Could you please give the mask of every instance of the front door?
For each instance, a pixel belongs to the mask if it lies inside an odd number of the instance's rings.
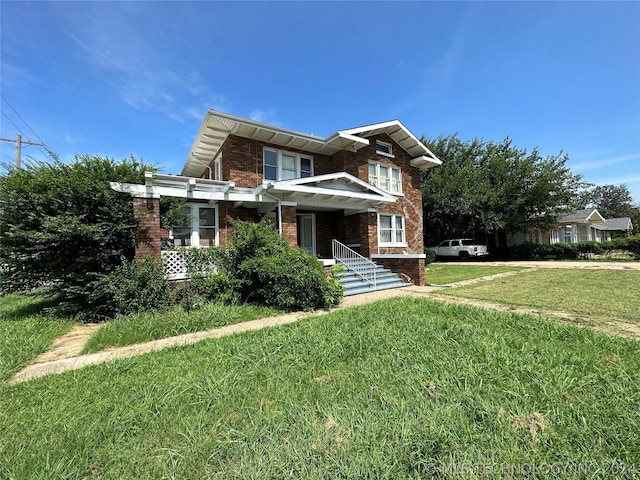
[[[313,255],[316,255],[316,239],[315,216],[314,214],[297,214],[297,227],[298,245]]]

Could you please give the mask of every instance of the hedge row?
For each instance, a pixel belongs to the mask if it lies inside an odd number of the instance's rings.
[[[509,257],[516,259],[534,259],[545,258],[568,259],[576,259],[587,254],[605,254],[614,250],[621,251],[626,251],[633,255],[634,259],[640,259],[640,235],[631,237],[615,239],[607,242],[596,242],[592,241],[575,243],[560,243],[549,245],[542,245],[526,242],[520,245],[509,247]]]

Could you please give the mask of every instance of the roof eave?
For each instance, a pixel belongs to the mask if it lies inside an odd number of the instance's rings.
[[[431,157],[426,155],[423,155],[418,157],[413,158],[410,162],[411,165],[421,170],[427,170],[437,166],[442,165],[442,161],[435,157],[436,156]]]

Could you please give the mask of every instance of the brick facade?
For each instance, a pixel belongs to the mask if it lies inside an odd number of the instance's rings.
[[[313,154],[315,176],[344,171],[368,183],[368,166],[370,162],[401,168],[402,195],[396,195],[396,202],[378,207],[377,213],[400,215],[404,216],[406,247],[378,247],[378,216],[374,211],[345,216],[343,211],[325,212],[313,212],[286,205],[282,208],[283,224],[283,233],[293,244],[297,244],[297,222],[296,213],[315,213],[317,254],[321,258],[331,258],[331,240],[335,238],[351,247],[359,253],[369,258],[377,254],[420,254],[424,253],[423,238],[422,205],[420,170],[410,165],[411,156],[406,152],[386,134],[369,137],[370,144],[354,152],[343,150],[331,156]],[[241,187],[256,188],[263,183],[263,152],[265,147],[300,153],[307,152],[233,135],[229,135],[221,149],[223,180],[231,180]],[[227,244],[231,235],[228,220],[232,218],[256,221],[260,218],[256,211],[241,207],[237,208],[222,201],[220,205],[220,244]],[[385,264],[391,266],[394,271],[402,272],[420,284],[424,282],[424,259],[406,258],[393,261],[387,258]],[[376,153],[376,140],[392,145],[393,158]]]
[[[314,210],[291,205],[282,205],[282,232],[293,244],[297,244],[298,234],[296,213],[313,213],[315,218],[317,255],[321,258],[331,258],[331,242],[334,238],[348,245],[366,257],[394,255],[395,258],[386,257],[376,261],[395,271],[404,273],[416,284],[424,284],[424,259],[417,256],[424,253],[423,238],[421,179],[420,170],[410,165],[412,157],[385,133],[368,137],[369,145],[354,151],[341,150],[330,156],[307,152],[230,134],[220,148],[222,181],[234,181],[237,187],[256,188],[263,184],[263,152],[265,147],[286,151],[311,155],[313,159],[313,172],[316,176],[344,171],[367,183],[370,161],[401,169],[402,194],[393,194],[397,201],[377,207],[377,211],[350,213],[343,210]],[[160,256],[160,239],[168,236],[168,232],[160,228],[158,199],[135,199],[134,207],[140,226],[136,235],[136,255]],[[218,201],[218,236],[220,245],[228,245],[232,235],[231,219],[258,221],[264,216],[264,212],[259,213],[255,205],[248,207],[240,203]],[[378,236],[378,214],[400,215],[404,216],[406,245],[395,247],[380,247]],[[391,144],[393,156],[379,154],[376,150],[376,140]],[[214,158],[209,165],[214,169]]]
[[[168,231],[160,227],[160,212],[159,199],[155,198],[133,198],[134,217],[138,223],[135,233],[135,257],[142,257],[146,256],[157,257],[161,257],[161,238],[168,238]]]
[[[288,239],[292,245],[296,245],[298,241],[297,238],[297,226],[296,207],[292,206],[281,206],[282,214],[282,235]]]
[[[373,255],[373,261],[392,271],[407,277],[405,279],[416,285],[421,286],[425,284],[425,258],[416,258],[412,255],[398,255],[391,258],[377,257]]]

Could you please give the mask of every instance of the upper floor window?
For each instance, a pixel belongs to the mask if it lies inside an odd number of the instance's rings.
[[[213,169],[213,180],[222,180],[222,154],[221,154],[214,160]]]
[[[391,193],[401,194],[402,192],[401,170],[398,168],[374,162],[370,162],[368,166],[368,182],[373,185],[381,189]]]
[[[391,144],[379,141],[376,141],[376,153],[379,154],[387,156],[393,157],[392,146]]]
[[[283,180],[308,177],[313,176],[313,159],[311,156],[282,151],[269,148],[265,148],[263,157],[264,161],[264,180]]]

